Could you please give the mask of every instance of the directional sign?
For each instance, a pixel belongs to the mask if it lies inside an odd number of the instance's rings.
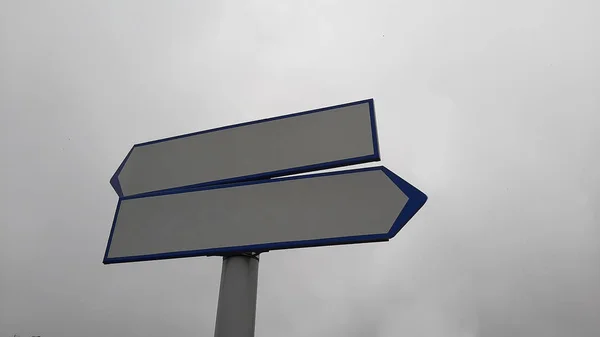
[[[223,255],[246,252],[258,252],[279,249],[381,241],[391,239],[424,204],[427,196],[384,167],[360,169],[221,185],[217,185],[145,196],[124,197],[119,200],[104,259],[104,264],[197,256]]]
[[[373,99],[246,123],[134,145],[129,153],[112,178],[110,183],[120,197],[149,194],[155,192],[243,181],[249,181],[380,160],[375,123]]]

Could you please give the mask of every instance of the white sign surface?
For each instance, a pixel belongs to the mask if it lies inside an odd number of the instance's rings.
[[[357,102],[226,127],[135,145],[111,179],[111,184],[120,197],[146,194],[154,192],[204,186],[211,184],[255,180],[380,160],[375,123],[373,99]]]
[[[425,202],[428,197],[384,167],[371,168],[267,180],[220,186],[205,187],[176,193],[142,197],[120,198],[103,263],[114,263],[209,255],[223,255],[240,252],[257,252],[278,249],[379,241],[387,240],[394,236]]]

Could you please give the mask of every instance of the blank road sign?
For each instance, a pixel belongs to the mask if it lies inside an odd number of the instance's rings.
[[[228,254],[290,248],[382,241],[392,238],[424,204],[428,197],[383,166],[352,170],[223,185],[207,186],[195,189],[153,195],[120,198],[104,258],[104,264],[184,257]]]
[[[341,105],[194,133],[135,145],[112,177],[111,184],[120,197],[146,194],[158,191],[175,190],[183,188],[205,186],[212,184],[254,180],[380,160],[374,112],[373,99]]]

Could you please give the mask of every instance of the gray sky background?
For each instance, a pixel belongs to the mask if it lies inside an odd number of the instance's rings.
[[[431,197],[418,215],[389,243],[271,252],[261,256],[256,336],[435,336],[462,337],[539,336],[600,336],[600,149],[600,30],[598,1],[268,1],[0,1],[0,335],[57,337],[96,336],[209,336],[213,335],[221,262],[220,258],[199,258],[105,266],[101,263],[117,199],[107,180],[134,143],[241,122],[374,97],[383,163]]]

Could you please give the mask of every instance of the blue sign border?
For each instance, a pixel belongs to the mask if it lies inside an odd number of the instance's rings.
[[[134,148],[191,136],[261,123],[315,113],[360,104],[368,103],[370,112],[371,126],[373,146],[373,154],[365,156],[349,158],[345,159],[311,165],[302,166],[244,176],[233,177],[225,179],[182,186],[166,189],[135,194],[129,196],[142,196],[153,195],[164,192],[174,192],[199,187],[265,179],[289,175],[297,174],[358,164],[377,161],[381,161],[378,140],[374,104],[374,99],[367,99],[358,101],[312,110],[237,124],[162,139],[147,142],[134,145],[128,153],[110,180],[110,183],[115,191],[120,197],[124,197],[118,177]]]
[[[104,264],[112,264],[130,262],[135,262],[204,256],[225,256],[235,254],[253,252],[259,253],[274,250],[311,247],[386,241],[394,237],[404,226],[421,208],[427,200],[427,196],[422,192],[383,166],[372,167],[323,173],[247,182],[241,182],[223,185],[214,185],[185,190],[156,193],[152,196],[176,194],[205,190],[228,188],[236,186],[273,183],[284,181],[336,175],[350,174],[359,172],[380,170],[384,172],[390,179],[409,199],[392,225],[388,233],[330,238],[285,242],[275,242],[263,244],[219,248],[176,252],[125,257],[113,258],[108,258],[108,255],[121,202],[125,200],[147,197],[153,197],[139,195],[120,198],[118,202],[103,261]]]

